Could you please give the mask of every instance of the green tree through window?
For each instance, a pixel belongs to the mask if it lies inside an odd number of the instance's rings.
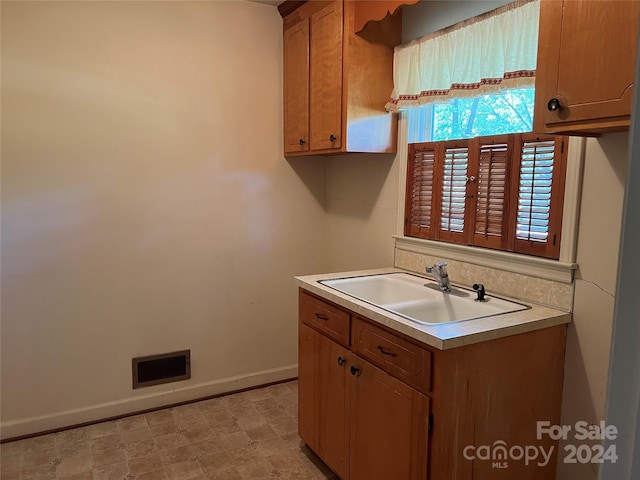
[[[444,103],[424,106],[409,112],[409,143],[429,141],[440,141],[502,134],[531,132],[533,128],[533,109],[535,93],[535,89],[531,87],[504,91],[494,94],[465,98],[456,98]]]

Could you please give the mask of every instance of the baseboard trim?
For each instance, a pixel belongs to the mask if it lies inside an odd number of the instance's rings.
[[[9,440],[67,428],[71,426],[76,426],[93,423],[146,411],[162,408],[182,403],[186,403],[237,391],[244,390],[278,382],[297,377],[298,371],[297,364],[289,366],[206,382],[182,388],[114,401],[79,409],[64,411],[42,416],[14,420],[0,423],[0,438],[3,442]]]

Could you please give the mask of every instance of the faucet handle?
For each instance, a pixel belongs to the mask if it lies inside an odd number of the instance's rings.
[[[426,270],[427,273],[434,273],[434,270],[437,274],[441,275],[445,275],[446,273],[447,262],[441,261],[439,261],[432,265],[427,266],[425,270]]]
[[[446,267],[448,266],[447,262],[441,261],[439,262],[437,262],[434,266],[437,270],[440,275],[446,275],[447,273]]]

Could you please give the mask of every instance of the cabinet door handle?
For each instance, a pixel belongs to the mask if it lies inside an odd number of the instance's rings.
[[[331,134],[329,138],[331,142],[333,142],[338,138],[332,134]]]
[[[321,319],[319,320],[327,321],[328,319],[329,318],[325,315],[320,313],[315,313],[316,318]]]
[[[559,100],[557,98],[553,98],[551,99],[550,99],[547,105],[548,110],[552,112],[555,111],[559,110],[561,108],[561,104]]]
[[[379,345],[378,344],[377,348],[382,354],[391,356],[392,357],[396,357],[397,355],[397,354],[391,351],[385,350],[383,346]]]
[[[304,139],[300,138],[302,139],[299,139],[299,143],[301,147],[302,146],[306,143]]]
[[[360,369],[355,366],[352,365],[350,368],[350,371],[353,376],[360,376],[362,372]]]
[[[340,356],[339,356],[337,361],[340,366],[343,366],[345,363],[346,362],[344,358]]]

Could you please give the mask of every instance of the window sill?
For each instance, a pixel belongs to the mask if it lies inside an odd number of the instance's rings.
[[[394,235],[396,249],[434,256],[441,256],[445,258],[481,266],[494,268],[502,270],[560,282],[568,284],[572,284],[574,271],[577,267],[577,263],[568,263],[537,257],[477,247],[428,240],[398,235]]]

